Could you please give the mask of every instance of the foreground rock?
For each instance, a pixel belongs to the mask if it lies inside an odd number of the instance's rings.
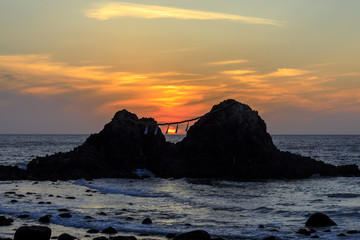
[[[306,222],[305,225],[311,227],[322,227],[338,225],[331,219],[327,215],[320,213],[313,213]]]
[[[0,167],[0,178],[15,178],[38,179],[42,180],[114,177],[123,177],[130,178],[139,177],[133,172],[137,169],[146,169],[161,177],[173,177],[177,178],[186,177],[207,178],[211,177],[254,178],[260,179],[273,178],[307,178],[315,174],[319,174],[323,176],[360,176],[360,171],[356,165],[351,165],[336,167],[314,159],[280,151],[274,145],[271,137],[266,130],[266,125],[259,115],[248,106],[233,100],[227,100],[217,105],[213,106],[212,110],[197,121],[189,130],[186,137],[181,142],[174,144],[167,142],[160,129],[154,134],[158,122],[151,118],[144,118],[138,119],[136,115],[124,110],[117,112],[111,121],[97,134],[90,135],[84,144],[67,153],[59,153],[45,157],[38,157],[29,163],[26,171],[18,169],[6,169],[7,173],[3,173]],[[147,126],[149,134],[143,134]]]
[[[211,238],[209,234],[205,231],[201,230],[197,230],[193,231],[181,234],[175,237],[174,240],[211,240]]]
[[[51,229],[47,227],[37,226],[24,226],[17,229],[14,236],[14,240],[27,240],[31,239],[42,240],[49,240],[51,236]]]

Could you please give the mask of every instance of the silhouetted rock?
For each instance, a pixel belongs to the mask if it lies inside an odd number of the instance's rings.
[[[96,229],[91,229],[86,232],[88,233],[99,233],[100,231]]]
[[[175,238],[176,236],[176,234],[172,233],[168,233],[166,236],[166,238]]]
[[[117,236],[113,237],[110,237],[110,240],[137,240],[137,238],[133,236]]]
[[[57,215],[60,216],[62,218],[70,218],[73,216],[69,213],[62,213]]]
[[[149,218],[145,218],[142,222],[142,224],[152,224],[152,220]]]
[[[8,218],[4,216],[0,216],[0,226],[8,226],[12,224],[14,220],[10,218]]]
[[[51,229],[47,227],[39,226],[22,226],[16,230],[14,237],[14,240],[27,240],[31,239],[42,240],[49,240],[51,236]]]
[[[72,240],[77,239],[77,238],[66,233],[61,234],[59,237],[58,235],[58,240]]]
[[[301,234],[306,236],[310,236],[311,235],[311,231],[310,231],[306,229],[300,229],[296,231],[296,233]]]
[[[97,238],[93,238],[93,240],[110,240],[108,238],[104,237],[95,237]]]
[[[271,236],[263,238],[263,240],[277,240],[275,236]]]
[[[323,227],[327,226],[338,225],[326,215],[318,212],[311,215],[308,219],[305,224],[306,226],[317,227]]]
[[[116,234],[117,232],[117,230],[112,227],[109,227],[100,232],[103,233],[112,234]]]
[[[122,177],[133,178],[140,177],[133,172],[137,169],[146,169],[160,177],[173,177],[177,178],[186,177],[207,178],[211,177],[256,178],[262,179],[273,178],[307,178],[315,174],[323,176],[360,176],[360,171],[356,165],[334,166],[310,158],[281,151],[274,146],[271,136],[266,132],[266,124],[260,116],[248,106],[233,100],[226,100],[215,106],[206,114],[190,127],[185,138],[177,144],[167,143],[160,129],[154,134],[158,122],[151,118],[139,118],[134,114],[124,110],[117,112],[111,121],[99,133],[90,135],[82,145],[67,153],[57,153],[50,156],[34,158],[27,166],[26,172],[16,168],[0,170],[0,179],[17,179],[24,178],[41,180],[113,177]],[[149,128],[148,133],[144,134],[145,127]]]
[[[205,231],[201,230],[197,230],[193,231],[181,234],[175,237],[174,240],[211,240],[211,238],[209,234]]]
[[[39,220],[40,223],[50,223],[50,215],[47,215],[40,217]]]

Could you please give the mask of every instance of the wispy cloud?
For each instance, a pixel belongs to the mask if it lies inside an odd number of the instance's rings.
[[[238,59],[240,60],[235,60],[219,61],[206,63],[209,65],[228,65],[242,63],[248,62],[249,61],[244,59]]]
[[[94,9],[90,9],[85,11],[85,15],[90,18],[101,20],[107,20],[115,18],[127,17],[140,18],[152,19],[161,18],[169,18],[189,20],[228,20],[239,21],[254,24],[261,24],[279,26],[283,24],[282,22],[270,19],[237,15],[214,12],[193,10],[160,6],[152,5],[138,4],[123,2],[109,2],[100,5]]]
[[[221,71],[220,73],[227,75],[242,75],[256,73],[256,71],[252,70],[230,70],[226,71]]]

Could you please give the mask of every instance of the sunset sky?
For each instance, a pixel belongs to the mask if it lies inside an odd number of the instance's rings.
[[[212,105],[229,98],[235,99],[257,110],[267,124],[269,132],[273,134],[360,134],[360,0],[147,0],[125,1],[64,0],[58,1],[22,0],[1,0],[0,5],[0,133],[92,133],[101,130],[117,111],[125,108],[141,117],[154,117],[158,122],[179,121],[199,116],[209,111]]]

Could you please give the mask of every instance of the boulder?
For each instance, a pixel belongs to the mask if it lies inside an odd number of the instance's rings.
[[[52,216],[48,215],[47,215],[40,217],[39,220],[40,223],[50,223],[50,217]]]
[[[112,227],[109,227],[107,228],[102,231],[101,232],[101,233],[112,234],[116,234],[117,232],[117,230]]]
[[[317,213],[312,214],[308,219],[305,224],[306,226],[315,227],[323,227],[337,225],[337,224],[326,215],[322,213],[317,212]]]
[[[42,240],[49,240],[51,236],[51,229],[47,227],[41,226],[22,226],[16,230],[14,237],[14,240],[27,240],[31,239]]]
[[[77,239],[77,238],[66,233],[61,234],[59,237],[58,235],[58,240],[73,240]]]
[[[149,218],[145,218],[142,222],[142,224],[152,224],[152,220]]]
[[[73,216],[69,213],[62,213],[57,215],[60,216],[62,218],[70,218]]]
[[[211,238],[209,234],[205,231],[201,230],[196,230],[194,231],[193,231],[185,233],[178,235],[173,239],[175,240],[211,240]]]
[[[133,236],[114,236],[116,237],[112,237],[109,239],[114,240],[137,240],[137,238]]]
[[[0,216],[0,226],[6,226],[13,225],[11,224],[15,221],[13,219],[5,217],[6,216]]]

